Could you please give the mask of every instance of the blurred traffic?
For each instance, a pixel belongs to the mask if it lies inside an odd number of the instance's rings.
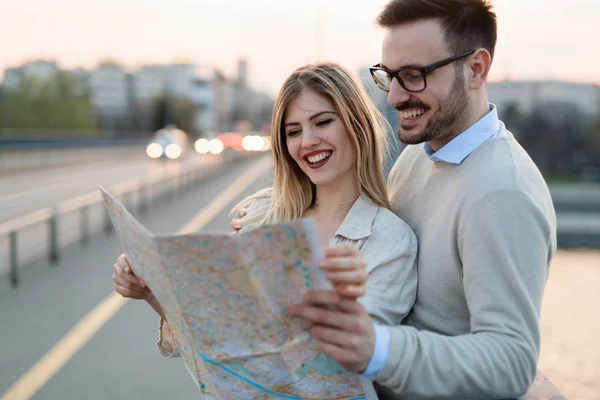
[[[193,149],[199,154],[209,154],[218,155],[229,149],[238,152],[246,151],[265,152],[271,150],[271,144],[270,137],[261,135],[257,133],[253,134],[244,135],[233,133],[226,133],[212,136],[199,138],[194,142]],[[146,155],[152,159],[165,159],[176,160],[186,156],[192,149],[190,144],[192,139],[188,134],[172,125],[169,125],[155,133],[152,139],[146,148]]]

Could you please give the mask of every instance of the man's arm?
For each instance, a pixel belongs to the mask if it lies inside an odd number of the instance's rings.
[[[418,330],[407,326],[390,327],[391,340],[389,353],[385,364],[375,377],[379,383],[404,396],[447,398],[470,398],[474,397],[495,398],[515,397],[524,394],[534,379],[539,349],[539,330],[538,321],[543,290],[546,281],[549,258],[553,251],[555,229],[553,219],[536,206],[526,195],[513,191],[502,191],[483,199],[471,207],[460,228],[459,248],[463,266],[465,292],[471,316],[471,332],[465,335],[450,337]],[[309,296],[308,304],[293,309],[294,314],[314,322],[311,332],[323,351],[348,369],[359,372],[366,368],[375,346],[375,332],[364,309],[345,304],[335,309],[325,309],[313,306],[319,304],[336,305],[335,301],[348,302],[316,293]]]
[[[474,204],[460,223],[458,245],[463,267],[463,284],[471,318],[471,333],[466,335],[449,337],[405,327],[392,328],[390,351],[386,364],[376,377],[379,383],[405,395],[461,397],[483,396],[495,398],[523,395],[535,378],[539,349],[539,317],[543,290],[547,277],[549,259],[554,250],[554,217],[545,214],[526,194],[511,189],[493,193]]]

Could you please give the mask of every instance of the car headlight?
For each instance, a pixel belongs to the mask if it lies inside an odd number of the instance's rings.
[[[166,156],[170,159],[176,159],[180,157],[182,153],[182,149],[181,148],[178,144],[172,143],[166,146],[165,152]]]
[[[151,143],[147,146],[146,151],[147,155],[151,158],[155,159],[161,157],[163,153],[163,149],[161,145],[157,143]]]
[[[219,154],[223,152],[224,150],[224,145],[222,141],[218,139],[212,139],[209,143],[209,152],[212,154]]]
[[[201,138],[196,141],[194,146],[196,151],[200,154],[207,154],[210,150],[210,144],[208,140],[204,138]]]

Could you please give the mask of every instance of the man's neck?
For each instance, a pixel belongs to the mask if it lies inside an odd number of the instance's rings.
[[[472,107],[469,107],[464,114],[463,122],[459,123],[458,125],[452,133],[438,140],[429,141],[429,144],[433,151],[437,151],[476,123],[486,115],[490,110],[489,102],[486,97],[485,101],[480,101]]]

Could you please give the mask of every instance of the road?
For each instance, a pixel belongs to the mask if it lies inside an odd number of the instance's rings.
[[[70,332],[83,337],[82,330],[73,328],[112,292],[111,266],[121,249],[115,237],[99,233],[92,236],[89,247],[73,245],[66,248],[58,265],[52,267],[42,259],[21,268],[21,286],[17,289],[10,288],[7,277],[0,277],[0,400],[8,400],[3,395],[23,376],[35,377],[48,376],[40,382],[40,389],[27,398],[46,400],[81,399],[198,399],[198,393],[180,359],[162,360],[156,350],[158,319],[150,308],[136,301],[128,301],[87,340],[83,340],[80,348],[69,341],[73,356],[64,359],[64,365],[57,361],[56,353],[49,364],[39,363],[45,355]],[[580,400],[600,400],[600,345],[600,313],[600,251],[567,251],[561,250],[554,259],[544,298],[542,314],[542,349],[540,367],[568,398]],[[258,161],[255,157],[228,165],[219,175],[205,181],[199,188],[183,193],[151,206],[149,212],[139,216],[141,222],[155,233],[175,232],[209,204],[216,196],[230,188],[235,179]],[[237,200],[259,188],[268,186],[272,176],[267,172],[231,201],[221,205],[221,209],[202,231],[224,233],[229,231],[229,210]],[[36,365],[45,365],[35,376],[26,374]],[[54,375],[48,365],[56,367]],[[26,380],[30,384],[36,380]]]
[[[24,171],[7,174],[0,174],[0,222],[5,221],[76,196],[95,190],[98,184],[106,187],[127,179],[138,179],[175,170],[187,165],[203,162],[211,156],[202,157],[194,153],[180,162],[176,161],[150,160],[142,153],[136,156],[131,154],[126,157],[114,157],[99,161],[90,161],[74,165],[58,166],[33,170],[29,169]]]
[[[25,373],[96,305],[112,292],[112,264],[122,250],[115,237],[98,234],[91,238],[93,245],[84,250],[76,245],[67,248],[59,265],[52,268],[43,260],[21,268],[21,286],[16,290],[10,289],[7,278],[2,278],[0,288],[0,318],[2,322],[0,349],[0,394],[4,392]],[[158,320],[149,307],[130,300],[33,398],[39,399],[164,399],[169,397],[177,399],[197,398],[197,390],[180,360],[162,360],[156,350]],[[174,232],[234,181],[254,161],[248,160],[233,165],[196,191],[184,194],[160,204],[160,209],[152,208],[140,221],[154,232]],[[268,185],[271,177],[267,174],[222,208],[221,212],[202,231],[225,233],[230,230],[228,212],[235,203],[246,195]]]

